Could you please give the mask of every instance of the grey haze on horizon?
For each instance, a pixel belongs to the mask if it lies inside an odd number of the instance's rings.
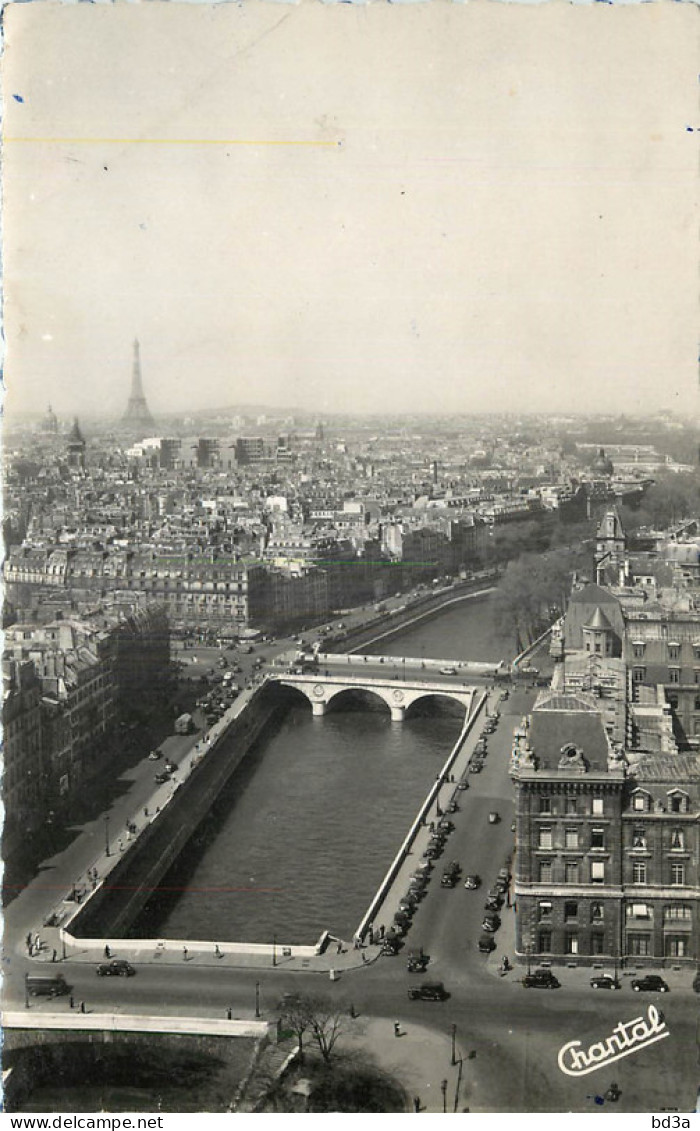
[[[154,416],[240,404],[291,405],[306,413],[630,412],[697,411],[697,172],[696,15],[691,6],[593,7],[441,4],[413,6],[143,5],[124,6],[10,5],[6,14],[4,194],[5,378],[9,414],[53,406],[59,414],[120,416],[129,394],[132,340],[140,339],[145,393]]]

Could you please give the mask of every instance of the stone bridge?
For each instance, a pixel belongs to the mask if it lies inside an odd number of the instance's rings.
[[[437,696],[449,698],[465,707],[465,718],[470,713],[474,692],[473,688],[453,683],[437,682],[428,679],[414,680],[333,675],[295,674],[270,674],[268,681],[296,689],[310,700],[314,716],[322,716],[333,699],[346,691],[362,691],[376,695],[389,707],[392,721],[402,722],[407,710],[412,704],[424,698]]]

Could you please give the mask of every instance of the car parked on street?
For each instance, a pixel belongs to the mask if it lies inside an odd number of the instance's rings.
[[[476,890],[480,886],[481,882],[480,877],[476,874],[470,874],[466,876],[464,883],[464,887],[470,890]]]
[[[477,942],[477,947],[480,952],[485,953],[489,953],[496,948],[496,942],[491,934],[482,934]]]
[[[457,674],[457,670],[453,667],[447,666],[440,669],[440,674],[449,676],[453,676]]]
[[[440,981],[435,983],[425,983],[419,986],[411,986],[408,991],[408,996],[410,1000],[417,1000],[444,1001],[449,995]]]
[[[666,982],[658,975],[653,974],[649,974],[637,979],[633,979],[631,983],[632,990],[636,992],[656,992],[665,993],[669,992],[669,988]]]
[[[486,933],[495,934],[501,925],[500,917],[495,912],[488,912],[482,923],[482,928]]]
[[[112,961],[100,964],[96,969],[97,976],[112,976],[129,977],[136,974],[136,970],[128,961],[119,959],[113,959]]]
[[[621,988],[620,982],[613,975],[607,974],[601,974],[591,978],[590,984],[592,988],[609,990],[616,990]]]
[[[545,969],[534,971],[525,975],[522,981],[523,986],[527,988],[540,988],[555,989],[560,987],[560,983],[551,970]]]

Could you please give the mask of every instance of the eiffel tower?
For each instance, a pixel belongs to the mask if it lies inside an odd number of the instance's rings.
[[[141,372],[139,343],[137,338],[134,342],[134,351],[131,392],[125,413],[121,422],[133,429],[144,430],[150,430],[156,426],[147,404],[143,390]]]

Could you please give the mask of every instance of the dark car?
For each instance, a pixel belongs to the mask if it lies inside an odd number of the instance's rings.
[[[495,933],[499,928],[501,924],[501,921],[499,917],[493,913],[489,913],[484,919],[482,923],[482,929],[488,933]]]
[[[482,763],[472,760],[469,765],[469,773],[480,773],[482,770]],[[460,788],[462,787],[460,783]]]
[[[692,989],[697,993],[700,993],[700,970],[695,975],[692,985]]]
[[[430,961],[430,957],[428,955],[416,954],[411,953],[408,957],[407,964],[407,969],[409,973],[424,973]]]
[[[633,991],[638,992],[644,991],[665,993],[669,991],[669,987],[659,975],[649,974],[639,979],[632,980],[631,985]]]
[[[494,950],[496,946],[496,942],[492,935],[488,934],[482,934],[477,941],[477,946],[480,952],[484,953],[488,953]]]
[[[170,780],[170,774],[166,771],[161,771],[155,775],[154,781],[158,784],[164,784]]]
[[[500,910],[502,906],[502,899],[499,897],[495,897],[490,895],[485,902],[484,907],[486,911],[492,912],[496,912]]]
[[[615,990],[621,988],[620,982],[611,975],[602,974],[591,978],[590,983],[591,987],[598,989]]]
[[[95,973],[99,976],[124,976],[129,977],[136,974],[136,970],[130,963],[125,960],[114,959],[112,961],[98,965]]]
[[[410,987],[408,991],[408,996],[410,1000],[415,1000],[419,999],[423,1000],[440,1001],[444,1000],[449,996],[442,983],[424,983],[423,985]]]
[[[523,977],[523,986],[527,988],[541,988],[554,989],[560,987],[560,983],[550,970],[545,969],[543,970],[537,970],[528,974]]]
[[[457,878],[454,874],[444,873],[441,879],[441,887],[448,888],[452,888],[456,887],[457,883]]]

